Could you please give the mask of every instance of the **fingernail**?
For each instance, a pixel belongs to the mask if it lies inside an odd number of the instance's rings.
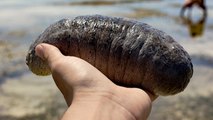
[[[44,55],[43,52],[44,48],[43,45],[37,45],[35,49],[36,55],[43,59],[44,59]]]

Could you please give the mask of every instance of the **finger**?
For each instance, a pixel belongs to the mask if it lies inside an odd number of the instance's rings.
[[[44,43],[37,45],[35,49],[36,53],[36,55],[43,59],[44,60],[48,62],[50,69],[54,63],[55,62],[59,59],[63,57],[63,56],[59,49],[56,47],[55,46]]]

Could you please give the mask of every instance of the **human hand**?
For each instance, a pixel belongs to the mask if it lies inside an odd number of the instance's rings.
[[[120,120],[143,120],[147,118],[151,110],[151,105],[156,96],[150,94],[140,89],[136,88],[129,88],[123,87],[116,85],[97,69],[87,62],[79,58],[71,56],[66,56],[62,55],[58,48],[51,45],[46,44],[42,43],[44,44],[39,44],[36,48],[36,54],[40,57],[47,62],[51,70],[53,78],[57,86],[63,95],[69,107],[61,120],[67,120],[71,118],[79,120],[83,119],[91,120],[99,119],[107,120],[111,119]]]

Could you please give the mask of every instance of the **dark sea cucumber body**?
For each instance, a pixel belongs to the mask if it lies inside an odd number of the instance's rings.
[[[45,62],[38,58],[34,53],[35,46],[40,43],[48,43],[54,45],[59,48],[64,55],[75,56],[82,58],[96,67],[110,79],[117,84],[130,87],[138,87],[149,91],[155,94],[166,95],[175,94],[184,90],[192,76],[193,70],[192,64],[188,54],[178,43],[173,40],[173,38],[163,32],[152,27],[144,23],[120,18],[102,16],[98,15],[92,16],[79,16],[72,20],[64,19],[52,25],[45,30],[31,46],[29,52],[27,59],[27,63],[29,67],[34,73],[42,75],[50,74]]]

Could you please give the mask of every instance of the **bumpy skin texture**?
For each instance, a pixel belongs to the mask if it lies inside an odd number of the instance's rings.
[[[119,18],[115,18],[97,15],[92,16],[79,16],[72,20],[66,19],[61,20],[47,28],[30,47],[26,60],[26,62],[32,72],[38,75],[46,75],[50,74],[50,70],[45,62],[35,55],[35,47],[40,43],[49,43],[59,48],[64,55],[75,56],[82,58],[97,68],[116,84],[129,87],[138,87],[157,95],[172,95],[183,91],[189,82],[193,72],[193,67],[189,56],[185,50],[167,34],[148,25],[140,22]]]

